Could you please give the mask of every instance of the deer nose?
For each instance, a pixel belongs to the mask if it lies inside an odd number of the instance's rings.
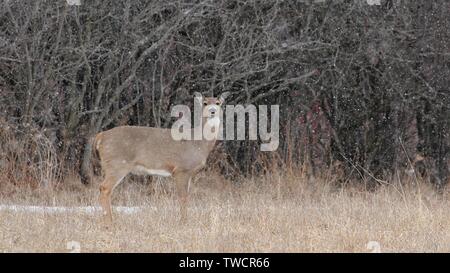
[[[216,110],[214,108],[210,108],[209,111],[211,114],[215,114]]]

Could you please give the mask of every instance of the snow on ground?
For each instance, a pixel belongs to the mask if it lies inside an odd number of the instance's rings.
[[[41,213],[85,213],[89,214],[99,212],[101,211],[101,207],[95,206],[72,207],[54,206],[38,206],[16,205],[0,205],[0,211],[26,212]],[[135,213],[141,211],[144,207],[134,207],[116,206],[118,207],[113,207],[113,211],[114,210],[121,213],[130,214]],[[152,209],[151,207],[148,208]]]

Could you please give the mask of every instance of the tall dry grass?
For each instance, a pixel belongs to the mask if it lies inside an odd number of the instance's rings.
[[[9,123],[0,117],[0,183],[10,183],[21,186],[27,185],[33,187],[50,187],[54,186],[61,181],[63,172],[62,171],[63,167],[59,158],[55,142],[47,136],[45,131],[30,125],[23,125],[19,126]]]
[[[196,178],[191,188],[188,222],[183,224],[179,222],[178,205],[170,180],[157,178],[152,180],[129,176],[116,190],[113,196],[113,204],[117,206],[141,206],[142,210],[133,214],[115,213],[115,225],[110,229],[104,229],[100,213],[89,214],[80,212],[49,213],[21,212],[6,209],[3,205],[22,205],[79,207],[97,205],[99,180],[87,186],[81,184],[77,175],[71,174],[58,158],[56,145],[45,133],[33,128],[13,128],[0,119],[0,236],[0,252],[67,252],[74,243],[79,244],[81,252],[329,252],[370,252],[369,246],[378,245],[381,252],[450,252],[450,204],[447,190],[438,193],[427,181],[414,175],[395,175],[388,181],[377,181],[380,186],[374,188],[369,181],[351,181],[344,177],[340,163],[333,163],[329,169],[314,175],[307,164],[298,167],[293,160],[282,160],[279,154],[273,153],[258,157],[254,162],[263,175],[254,174],[249,178],[239,177],[237,168],[232,164],[224,165],[228,156],[219,149],[211,156],[207,169]],[[217,169],[224,170],[220,175]]]
[[[405,178],[368,192],[364,186],[340,186],[325,178],[315,179],[300,172],[294,175],[273,172],[264,176],[233,181],[225,180],[221,174],[203,173],[192,183],[188,222],[184,224],[179,222],[177,198],[172,194],[172,184],[170,180],[156,180],[151,183],[132,183],[125,181],[114,192],[113,204],[125,206],[145,206],[143,210],[134,214],[115,213],[115,224],[109,231],[103,227],[100,213],[91,214],[79,213],[39,213],[0,211],[0,251],[11,252],[69,252],[68,244],[79,243],[81,252],[306,252],[369,252],[368,243],[374,240],[382,252],[450,252],[450,204],[447,192],[439,194],[426,183]],[[4,184],[0,190],[1,204],[15,204],[59,206],[76,206],[97,205],[98,185],[81,186],[75,178],[58,188],[35,189]]]

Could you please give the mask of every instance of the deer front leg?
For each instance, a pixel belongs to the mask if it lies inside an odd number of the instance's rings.
[[[175,174],[174,173],[175,183],[175,187],[177,196],[179,201],[180,209],[180,221],[184,223],[187,219],[187,215],[188,195],[189,185],[192,175],[190,172],[179,172]]]

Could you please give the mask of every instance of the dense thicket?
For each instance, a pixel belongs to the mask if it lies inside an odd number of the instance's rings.
[[[215,156],[217,166],[228,173],[257,173],[277,166],[289,170],[308,165],[314,175],[331,166],[341,166],[348,176],[360,178],[383,178],[405,167],[417,152],[427,157],[427,170],[435,184],[443,184],[448,174],[447,162],[450,158],[450,103],[449,80],[450,2],[446,0],[427,1],[383,0],[380,5],[369,5],[363,0],[311,3],[307,1],[204,1],[82,0],[82,6],[68,6],[63,0],[0,0],[0,76],[1,168],[12,170],[9,179],[21,180],[32,166],[47,170],[47,180],[63,177],[65,171],[85,166],[90,153],[88,138],[101,130],[124,124],[168,127],[173,120],[170,116],[170,106],[181,103],[191,104],[194,91],[214,96],[224,91],[232,92],[228,103],[280,104],[280,146],[275,153],[260,152],[256,141],[224,141]],[[21,164],[24,171],[18,177],[17,166]]]

